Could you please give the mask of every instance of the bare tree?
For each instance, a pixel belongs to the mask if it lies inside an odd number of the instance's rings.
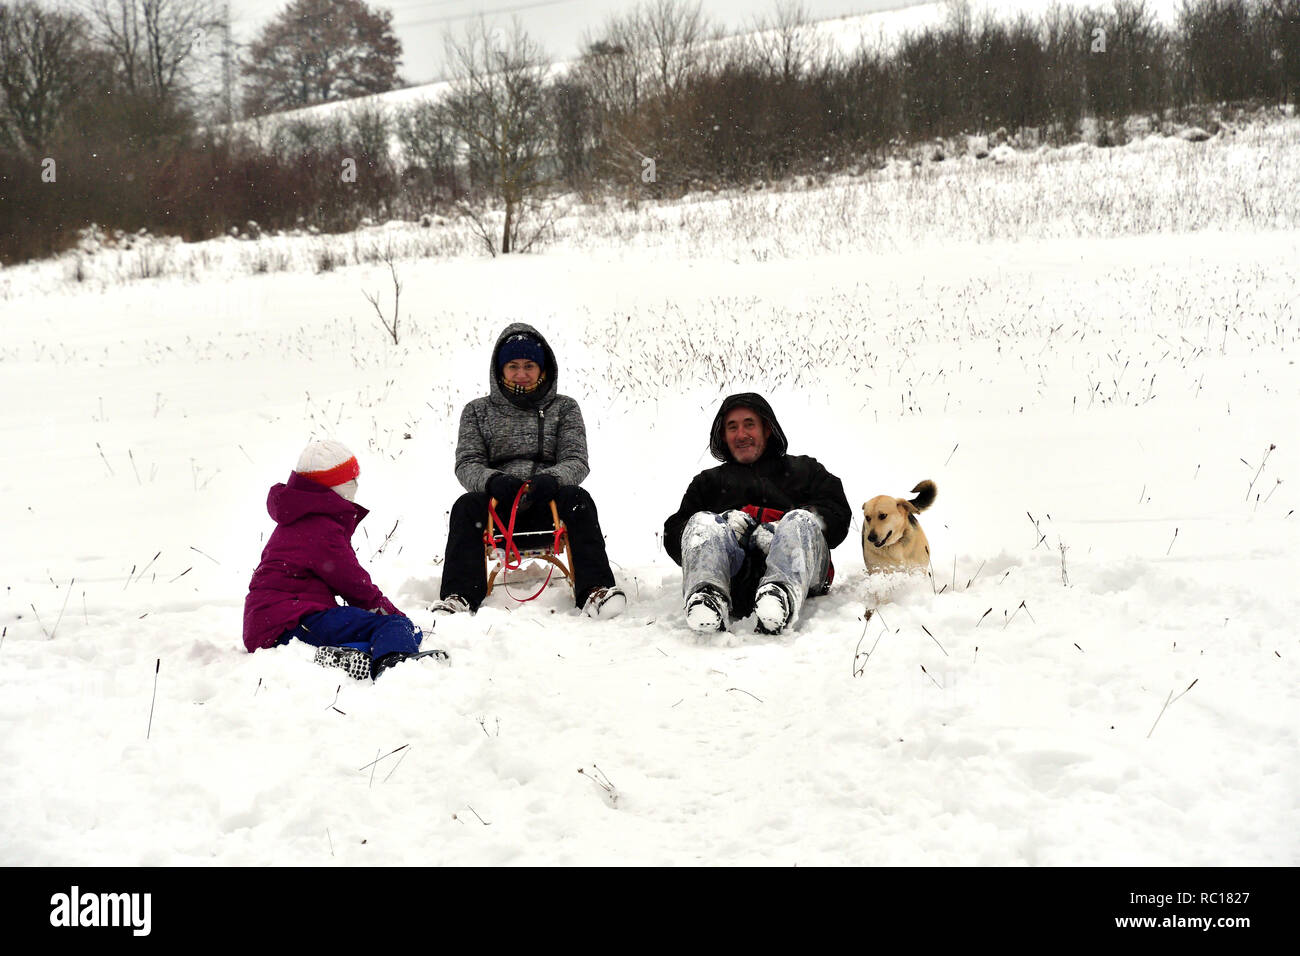
[[[655,78],[661,92],[670,99],[681,92],[697,65],[701,46],[709,37],[709,23],[702,13],[701,0],[649,0],[644,7],[638,8],[637,23],[652,60]]]
[[[393,251],[390,246],[383,255],[382,259],[389,267],[394,289],[394,300],[393,313],[391,321],[384,315],[379,302],[381,293],[377,290],[374,296],[363,290],[363,295],[372,305],[382,326],[392,339],[394,345],[399,344],[399,308],[402,285],[395,267]]]
[[[551,118],[552,137],[559,173],[570,188],[581,189],[588,186],[593,166],[593,156],[603,139],[593,97],[588,87],[579,81],[554,82],[549,89],[548,101]]]
[[[1166,41],[1166,31],[1144,0],[1113,0],[1111,8],[1100,19],[1106,42],[1106,56],[1089,58],[1101,68],[1089,72],[1088,93],[1095,114],[1117,122],[1130,112],[1151,109],[1158,101],[1163,88]]]
[[[964,41],[972,35],[975,22],[975,17],[970,0],[945,0],[946,26],[953,31]]]
[[[1279,72],[1281,98],[1294,105],[1300,100],[1300,0],[1269,0],[1263,16],[1269,21],[1276,43],[1274,56]]]
[[[93,39],[112,53],[117,70],[126,90],[133,94],[144,94],[159,102],[174,102],[186,92],[186,67],[197,58],[204,36],[224,23],[216,0],[84,0],[86,14],[92,25]]]
[[[599,34],[586,34],[582,41],[583,55],[574,78],[587,87],[599,112],[607,116],[621,116],[637,111],[652,95],[665,95],[670,98],[681,92],[701,61],[701,47],[713,36],[713,29],[702,13],[700,0],[647,0],[625,15],[609,17]]]
[[[77,15],[42,8],[30,0],[22,0],[16,4],[0,6],[0,133],[5,125],[12,127],[18,139],[33,151],[40,151],[49,143],[67,107],[79,94],[86,74],[84,50],[87,24]]]
[[[1077,134],[1084,107],[1084,90],[1080,78],[1083,74],[1091,35],[1084,32],[1084,25],[1075,9],[1052,4],[1040,18],[1045,60],[1045,78],[1043,92],[1046,103],[1045,108],[1050,120],[1048,135],[1054,143],[1072,142]]]
[[[614,146],[624,139],[621,127],[627,118],[638,114],[648,83],[648,63],[638,35],[626,18],[610,18],[599,37],[586,33],[582,42],[583,53],[576,67],[567,77],[569,85],[584,96],[590,124],[589,157],[604,157],[595,164],[608,167],[611,156],[627,152]],[[565,150],[564,123],[558,123],[558,146],[562,161]]]
[[[797,79],[812,66],[815,60],[825,55],[825,46],[812,28],[810,16],[802,0],[776,0],[771,19],[756,17],[753,41],[758,59],[771,74],[787,82]]]
[[[645,94],[649,76],[649,61],[642,37],[637,29],[635,14],[626,18],[610,18],[599,39],[589,34],[583,40],[583,54],[575,76],[587,86],[601,113],[609,115],[621,115],[638,109]]]
[[[451,126],[444,103],[423,100],[398,111],[396,118],[396,129],[402,148],[407,181],[420,185],[431,195],[441,198],[454,198],[457,191],[455,171],[457,155],[457,141],[455,131]]]
[[[468,152],[472,168],[476,163],[490,175],[492,189],[503,203],[505,214],[500,243],[500,252],[520,251],[520,231],[525,213],[544,184],[542,168],[549,141],[546,89],[547,59],[540,46],[525,33],[517,18],[508,33],[490,29],[482,18],[467,27],[462,39],[446,34],[447,60],[454,74],[446,103],[448,120]]]

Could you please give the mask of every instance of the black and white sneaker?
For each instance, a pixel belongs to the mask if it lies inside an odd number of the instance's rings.
[[[385,671],[397,664],[408,659],[409,655],[399,652],[393,652],[374,659],[371,668],[371,673],[372,679],[376,679]]]
[[[697,589],[688,596],[685,607],[687,622],[692,629],[703,632],[711,632],[724,631],[729,613],[729,605],[726,597],[713,587],[705,585]]]
[[[410,660],[416,660],[429,657],[438,662],[445,662],[449,660],[449,654],[443,649],[430,649],[410,653],[392,652],[374,660],[371,668],[373,680],[377,680],[379,676],[397,664]]]
[[[614,618],[624,612],[627,605],[627,597],[621,588],[616,587],[598,588],[590,593],[583,607],[583,611],[588,617],[602,619]]]
[[[472,611],[467,601],[459,595],[452,594],[432,604],[429,609],[434,615],[461,613]]]
[[[364,651],[354,648],[323,646],[317,649],[313,662],[322,666],[339,668],[356,680],[367,680],[372,678],[372,664],[370,656]]]
[[[778,635],[789,625],[792,614],[792,603],[786,588],[776,582],[770,582],[759,587],[756,597],[755,609],[757,617],[756,632],[769,635]]]

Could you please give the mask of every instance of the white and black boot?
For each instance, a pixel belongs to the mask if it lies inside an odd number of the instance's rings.
[[[690,594],[687,598],[685,606],[687,622],[692,629],[703,632],[716,632],[726,630],[726,625],[729,615],[729,603],[726,597],[715,588],[709,585],[703,585]]]
[[[467,601],[459,595],[452,594],[432,604],[429,609],[434,615],[464,613],[472,611]]]
[[[778,635],[791,623],[793,603],[786,588],[779,583],[770,582],[757,589],[755,608],[757,619],[756,631],[763,634]]]
[[[583,607],[583,612],[589,617],[596,619],[606,619],[615,617],[623,613],[627,605],[627,597],[621,588],[615,586],[606,588],[597,588],[590,593]]]

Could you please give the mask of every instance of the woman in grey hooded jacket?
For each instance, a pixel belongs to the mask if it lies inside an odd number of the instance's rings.
[[[456,501],[451,511],[440,599],[432,608],[438,614],[477,610],[487,591],[482,531],[490,498],[496,498],[503,522],[521,487],[527,486],[520,501],[516,530],[534,530],[550,526],[549,502],[553,501],[567,529],[574,569],[576,604],[592,617],[613,617],[626,607],[626,595],[614,584],[593,499],[580,485],[589,472],[585,426],[577,401],[557,392],[558,365],[551,347],[536,329],[524,323],[507,325],[496,342],[490,364],[488,395],[469,401],[461,415],[455,461],[455,475],[467,492]]]

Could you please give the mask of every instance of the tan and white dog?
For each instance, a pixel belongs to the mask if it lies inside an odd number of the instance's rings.
[[[930,551],[927,538],[915,516],[930,507],[937,497],[937,488],[933,481],[923,480],[912,489],[916,497],[910,500],[882,495],[873,498],[863,504],[864,519],[862,540],[864,560],[868,573],[891,571],[926,569],[930,564]]]

